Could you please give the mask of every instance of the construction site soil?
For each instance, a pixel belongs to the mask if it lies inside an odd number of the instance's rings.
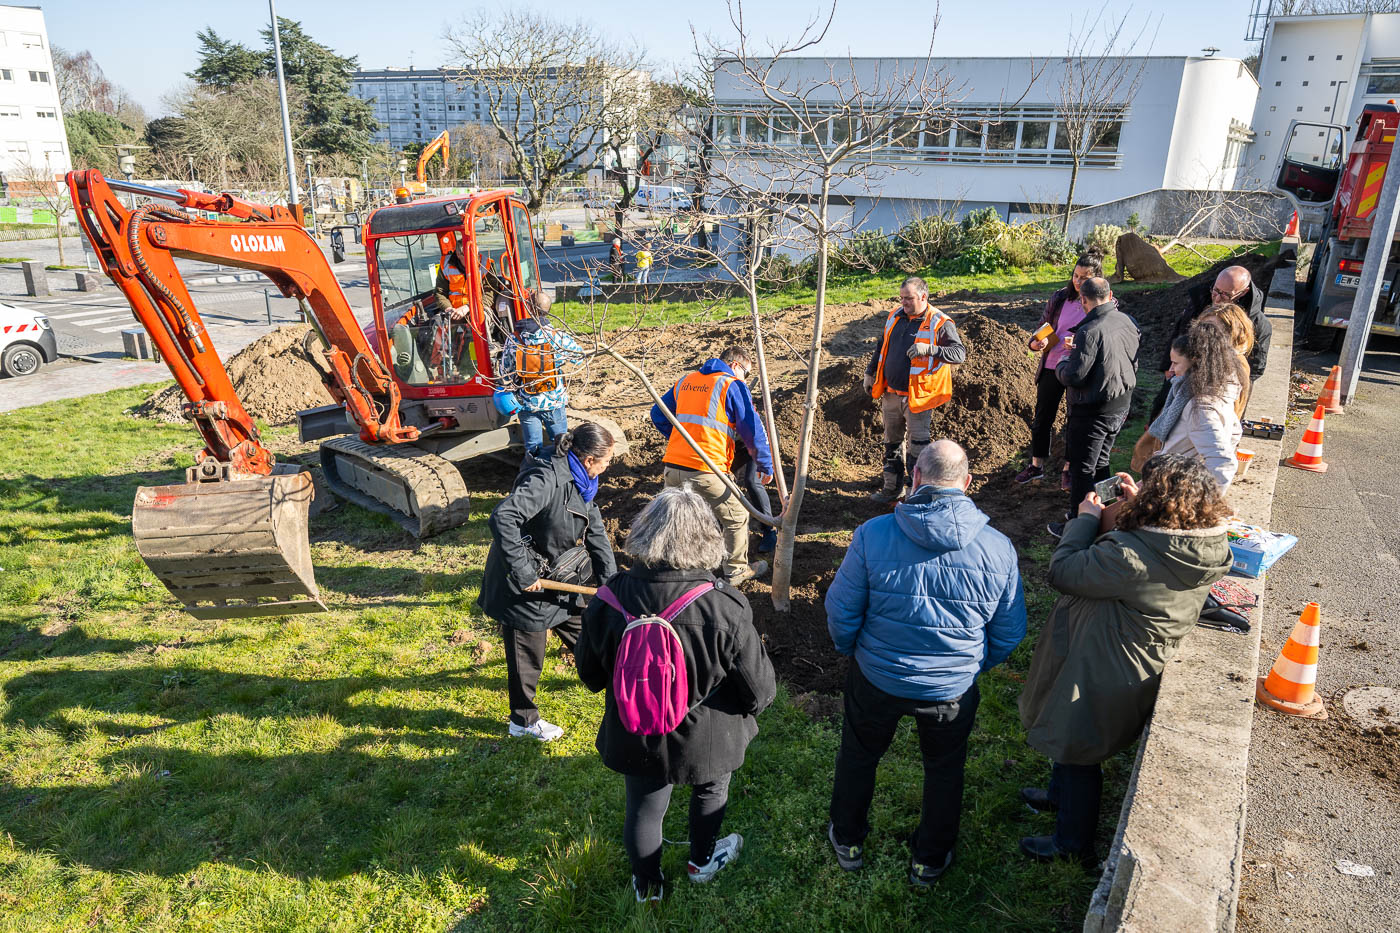
[[[867,498],[878,485],[882,450],[879,409],[862,387],[862,378],[887,314],[897,301],[893,293],[888,300],[827,306],[808,489],[796,544],[790,613],[774,612],[767,580],[745,583],[757,625],[777,670],[796,695],[839,693],[844,681],[846,660],[834,652],[826,631],[823,598],[858,524],[889,510]],[[1027,545],[1051,543],[1044,526],[1062,515],[1067,503],[1057,484],[1062,450],[1058,441],[1046,469],[1047,483],[1021,486],[1012,481],[1029,445],[1038,358],[1025,347],[1048,295],[991,296],[961,292],[937,297],[933,303],[953,319],[968,350],[967,362],[955,370],[953,399],[933,412],[932,435],[954,439],[967,448],[975,477],[970,493],[996,526],[1020,548],[1024,573],[1041,573],[1027,555]],[[626,430],[631,447],[604,476],[597,499],[615,546],[620,548],[632,519],[662,485],[663,440],[650,424],[651,395],[617,360],[599,355],[571,383],[570,408],[611,418]],[[291,421],[296,410],[330,401],[300,346],[305,326],[275,330],[230,359],[227,367],[248,412],[272,425]],[[611,335],[615,348],[643,367],[659,392],[730,343],[752,346],[752,332],[747,315],[719,320],[642,329]],[[781,459],[790,474],[802,416],[814,307],[802,304],[763,316]],[[1186,293],[1232,262],[1248,267],[1264,283],[1276,261],[1250,253],[1166,288],[1126,293],[1119,303],[1143,328],[1141,362],[1152,370],[1187,302]],[[513,471],[481,464],[469,470],[469,487],[484,493],[507,493]],[[178,421],[183,397],[169,388],[138,409],[140,415]],[[830,713],[829,705],[812,700],[813,715]],[[1135,437],[1120,437],[1119,446],[1131,446]]]

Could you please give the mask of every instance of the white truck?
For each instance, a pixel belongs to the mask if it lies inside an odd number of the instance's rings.
[[[26,376],[37,372],[43,364],[57,361],[58,355],[55,335],[47,316],[9,304],[0,303],[0,374],[11,377]]]

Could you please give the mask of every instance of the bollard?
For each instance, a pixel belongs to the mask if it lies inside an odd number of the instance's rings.
[[[77,288],[80,292],[98,292],[101,288],[101,282],[100,273],[96,273],[89,271],[79,271],[75,273]]]
[[[264,293],[266,314],[266,318],[268,326],[271,326],[272,322],[271,308],[270,303],[270,295],[268,290],[264,288]]]
[[[26,261],[21,264],[26,286],[26,294],[33,297],[44,297],[51,296],[51,292],[44,261]]]

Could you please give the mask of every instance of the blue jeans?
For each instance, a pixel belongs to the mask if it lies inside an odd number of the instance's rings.
[[[518,412],[523,441],[527,452],[532,456],[537,456],[544,445],[544,435],[547,430],[550,443],[555,441],[568,430],[565,408],[561,406],[555,409],[540,411],[529,411],[522,409]]]

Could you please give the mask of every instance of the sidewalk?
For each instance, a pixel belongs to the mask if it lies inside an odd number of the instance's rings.
[[[1306,602],[1319,602],[1323,614],[1317,689],[1327,704],[1327,721],[1299,720],[1257,706],[1250,746],[1244,872],[1237,930],[1248,933],[1283,930],[1400,931],[1400,736],[1361,726],[1344,707],[1343,697],[1356,685],[1373,684],[1400,689],[1400,456],[1400,340],[1373,338],[1357,397],[1344,413],[1327,416],[1324,449],[1328,472],[1316,474],[1284,468],[1279,473],[1273,528],[1297,534],[1301,541],[1268,576],[1259,673],[1267,672]],[[1335,354],[1309,357],[1298,355],[1294,367],[1323,372],[1335,362]],[[1372,877],[1349,876],[1338,870],[1339,858],[1372,868]],[[1308,419],[1306,413],[1285,437],[1284,449],[1292,452]],[[1400,724],[1400,702],[1393,702],[1383,717]]]

